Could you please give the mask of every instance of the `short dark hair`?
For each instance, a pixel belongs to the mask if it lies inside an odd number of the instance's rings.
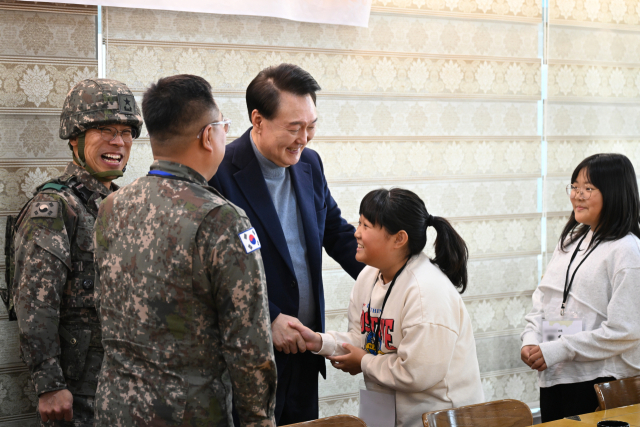
[[[247,88],[246,93],[246,100],[250,122],[253,110],[257,110],[264,118],[271,120],[277,113],[280,101],[280,92],[282,91],[291,93],[299,96],[310,95],[315,106],[316,102],[316,92],[321,89],[318,83],[309,73],[298,66],[293,64],[284,63],[277,66],[273,66],[263,69],[251,82]]]
[[[203,77],[186,74],[180,74],[159,79],[157,83],[153,83],[144,93],[142,103],[142,110],[145,124],[149,135],[160,140],[166,140],[174,136],[179,136],[212,109],[218,109],[211,91],[211,86]]]
[[[571,176],[571,183],[576,183],[579,173],[584,169],[588,180],[601,192],[603,199],[603,204],[597,226],[590,243],[590,247],[600,241],[612,241],[620,239],[631,233],[640,238],[640,201],[636,175],[632,164],[628,158],[622,154],[602,153],[587,157],[576,167]],[[583,225],[576,221],[574,211],[572,211],[569,219],[562,232],[560,239],[560,249],[566,252],[566,246],[584,236],[591,228],[587,225]]]
[[[437,233],[435,244],[435,257],[432,261],[449,279],[461,294],[467,289],[467,272],[468,250],[466,244],[462,238],[445,218],[430,215],[423,200],[414,193],[408,190],[399,188],[394,188],[390,190],[380,189],[371,191],[361,201],[359,213],[374,225],[379,225],[391,234],[395,234],[402,230],[408,234],[409,257],[421,253],[427,242],[427,226],[433,226]]]

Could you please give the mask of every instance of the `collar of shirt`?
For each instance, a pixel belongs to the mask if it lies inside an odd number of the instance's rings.
[[[103,196],[107,196],[120,188],[112,181],[111,188],[107,188],[104,184],[91,175],[88,171],[72,162],[69,162],[64,172],[65,175],[76,176],[79,182],[83,184],[88,189],[93,192],[97,192]]]
[[[286,172],[286,168],[277,165],[265,157],[258,149],[254,141],[250,131],[250,136],[251,144],[255,154],[260,166],[262,172],[265,178],[282,178]]]
[[[151,164],[150,170],[158,170],[166,172],[178,177],[187,179],[195,183],[203,186],[207,186],[209,185],[206,179],[199,173],[193,169],[185,165],[176,162],[161,160],[156,160]]]
[[[387,288],[391,282],[392,281],[385,283],[381,272],[379,272],[377,276],[376,286],[379,282],[383,288]]]

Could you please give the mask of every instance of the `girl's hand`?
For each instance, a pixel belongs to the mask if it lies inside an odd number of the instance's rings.
[[[537,370],[541,372],[548,368],[547,367],[544,357],[539,346],[534,346],[530,351],[530,355],[528,361],[529,366],[533,369]]]
[[[367,353],[366,351],[347,343],[343,343],[341,346],[349,352],[347,355],[327,357],[335,368],[339,369],[352,375],[356,375],[362,372],[361,367],[361,360]]]
[[[528,346],[523,346],[521,350],[521,360],[526,364],[531,367],[532,362],[529,362],[529,358],[531,354],[531,350],[537,346],[534,345],[526,345]]]
[[[322,339],[320,335],[298,322],[293,322],[289,321],[289,326],[299,332],[305,342],[306,346],[306,350],[317,352],[321,350],[322,346]]]

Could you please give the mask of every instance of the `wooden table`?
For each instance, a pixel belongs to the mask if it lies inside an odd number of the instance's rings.
[[[538,426],[551,427],[578,427],[595,426],[599,421],[606,420],[611,420],[624,421],[629,423],[630,427],[640,427],[640,404],[623,407],[580,415],[580,421],[576,421],[567,419],[558,420],[541,424]]]
[[[539,424],[535,427],[541,426],[548,427],[586,427],[587,425],[591,425],[584,422],[577,421],[566,419],[561,419],[559,420],[553,421],[545,423]]]
[[[615,420],[628,422],[631,427],[640,427],[640,405],[632,405],[629,406],[618,408],[580,415],[581,422],[593,425],[602,420]]]

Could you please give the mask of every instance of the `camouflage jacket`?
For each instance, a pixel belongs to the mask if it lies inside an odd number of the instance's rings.
[[[93,396],[97,385],[97,376],[101,362],[101,341],[99,323],[93,297],[94,276],[93,255],[93,228],[99,204],[111,191],[82,168],[70,162],[64,173],[58,180],[66,183],[76,182],[83,185],[83,197],[87,198],[86,204],[70,187],[41,190],[29,203],[18,223],[15,239],[15,290],[14,301],[18,323],[21,355],[31,372],[37,394],[67,388],[74,394]],[[118,188],[112,184],[112,189]]]
[[[231,426],[232,393],[241,422],[246,426],[275,426],[274,417],[276,371],[270,328],[264,271],[260,251],[246,252],[238,235],[251,227],[245,213],[218,194],[199,173],[181,164],[165,161],[155,161],[151,172],[168,173],[171,177],[151,176],[142,177],[106,199],[101,205],[95,227],[96,267],[96,297],[101,323],[105,354],[95,401],[96,426]]]

